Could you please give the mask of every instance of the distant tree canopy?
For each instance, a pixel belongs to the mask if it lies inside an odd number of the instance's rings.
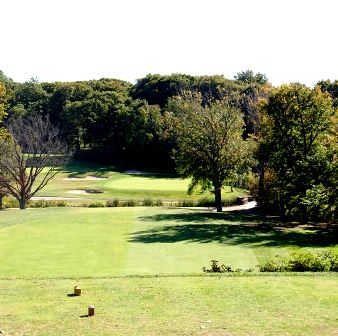
[[[251,133],[256,132],[258,119],[256,106],[258,101],[267,95],[271,87],[267,84],[263,85],[257,82],[245,82],[226,79],[222,76],[191,76],[183,74],[175,74],[166,76],[151,74],[137,81],[135,85],[117,79],[106,79],[72,82],[40,83],[34,78],[24,83],[15,83],[1,72],[0,77],[6,88],[6,94],[5,105],[9,120],[24,116],[34,115],[49,116],[50,121],[60,129],[60,136],[72,147],[78,151],[78,155],[95,160],[134,165],[173,168],[174,164],[171,153],[176,144],[174,139],[169,140],[163,137],[163,115],[170,98],[178,96],[184,91],[197,92],[201,94],[203,104],[215,100],[220,100],[230,95],[237,95],[237,106],[244,114],[245,128],[244,137]]]

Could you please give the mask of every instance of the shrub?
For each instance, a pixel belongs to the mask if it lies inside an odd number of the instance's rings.
[[[150,198],[145,198],[142,203],[143,206],[154,206],[154,204],[157,204]]]
[[[120,205],[120,200],[116,198],[112,200],[107,200],[106,202],[106,206],[109,207],[119,207]]]
[[[251,268],[243,271],[242,269],[236,269],[234,272],[230,266],[225,266],[224,264],[220,265],[219,265],[217,260],[211,260],[211,266],[209,269],[205,267],[202,268],[203,272],[210,273],[217,273],[236,272],[252,272],[255,270]]]
[[[137,206],[137,204],[136,200],[132,199],[127,200],[124,204],[123,202],[123,206],[128,207],[133,207]]]
[[[196,205],[200,207],[214,207],[215,205],[215,200],[211,198],[204,197],[198,200]]]
[[[330,251],[325,251],[315,252],[308,251],[301,253],[294,253],[288,258],[278,256],[274,259],[269,261],[264,264],[259,266],[260,272],[283,272],[287,271],[294,272],[303,272],[307,271],[316,272],[338,271],[338,255]]]
[[[177,206],[186,207],[191,207],[195,206],[195,204],[193,200],[185,199],[183,201],[179,202],[179,205]]]
[[[156,206],[163,206],[163,201],[161,199],[157,199],[155,203]]]
[[[104,203],[100,202],[96,202],[92,203],[89,203],[88,207],[90,208],[94,208],[105,207]]]
[[[3,199],[3,207],[6,208],[18,208],[19,206],[19,205],[18,201],[14,198],[6,196]]]
[[[203,272],[212,273],[219,273],[232,272],[232,271],[231,267],[227,266],[223,265],[225,264],[219,265],[217,260],[211,260],[211,267],[212,268],[208,269],[205,267],[203,267]]]

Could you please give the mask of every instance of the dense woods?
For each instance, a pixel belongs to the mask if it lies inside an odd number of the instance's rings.
[[[191,133],[187,135],[185,125],[194,123],[196,111],[207,111],[211,115],[203,127],[207,128],[225,125],[218,107],[221,102],[226,102],[239,117],[236,121],[237,133],[234,139],[238,148],[242,148],[240,141],[250,141],[250,169],[237,169],[227,170],[227,176],[222,176],[220,186],[225,183],[238,184],[248,187],[257,199],[262,211],[279,213],[281,217],[294,216],[305,222],[310,219],[324,218],[331,221],[337,218],[337,127],[338,81],[320,81],[313,90],[300,84],[292,84],[276,88],[272,87],[264,74],[256,74],[248,70],[237,74],[232,81],[221,76],[193,76],[182,74],[163,75],[151,74],[138,80],[135,85],[116,79],[106,79],[70,82],[41,83],[34,78],[24,83],[16,83],[0,71],[0,116],[5,124],[22,117],[47,116],[53,125],[58,128],[61,137],[75,152],[77,157],[93,161],[128,166],[173,170],[177,165],[184,176],[190,175],[205,188],[212,179],[190,170],[189,165],[196,172],[196,160],[187,160],[193,158],[192,150],[199,150],[202,155],[208,145],[201,142],[204,138],[190,127]],[[187,97],[187,93],[199,99],[195,106],[184,107],[178,97]],[[229,151],[221,162],[223,171],[230,160]],[[210,168],[210,160],[205,160],[200,171],[205,172]],[[248,166],[236,162],[236,167]],[[172,127],[176,119],[176,127]]]

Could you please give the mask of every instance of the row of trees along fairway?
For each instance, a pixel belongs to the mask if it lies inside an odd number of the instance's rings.
[[[27,116],[29,117],[13,119],[7,126],[7,135],[0,137],[0,189],[2,194],[8,194],[14,197],[19,203],[20,209],[25,209],[28,200],[32,197],[48,183],[57,173],[60,166],[67,162],[69,155],[66,144],[60,139],[57,128],[54,127],[49,120],[38,116]]]
[[[216,208],[218,212],[222,211],[221,189],[225,182],[236,176],[244,173],[249,163],[250,163],[252,142],[242,138],[244,124],[242,112],[229,97],[225,97],[221,100],[210,100],[203,102],[201,94],[189,92],[170,100],[168,108],[171,112],[167,114],[167,118],[169,126],[174,132],[176,136],[177,148],[174,155],[180,175],[184,177],[193,177],[188,191],[191,192],[198,184],[204,189],[210,189],[214,192]]]

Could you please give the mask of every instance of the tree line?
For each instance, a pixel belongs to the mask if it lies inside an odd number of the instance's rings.
[[[41,83],[34,79],[24,83],[16,83],[0,72],[0,104],[4,121],[9,123],[13,120],[35,116],[47,116],[52,124],[59,129],[60,138],[81,158],[130,166],[149,166],[161,169],[177,169],[181,176],[191,176],[192,180],[189,191],[199,186],[203,189],[210,189],[214,192],[216,208],[221,211],[220,189],[223,185],[241,183],[248,187],[257,200],[262,212],[278,213],[281,218],[296,217],[303,222],[320,219],[337,220],[337,188],[338,184],[337,139],[338,81],[321,81],[312,89],[297,83],[274,88],[263,74],[256,74],[248,70],[237,74],[232,81],[221,76],[194,76],[175,74],[166,76],[150,74],[137,81],[135,85],[117,79],[105,79],[75,82]]]

